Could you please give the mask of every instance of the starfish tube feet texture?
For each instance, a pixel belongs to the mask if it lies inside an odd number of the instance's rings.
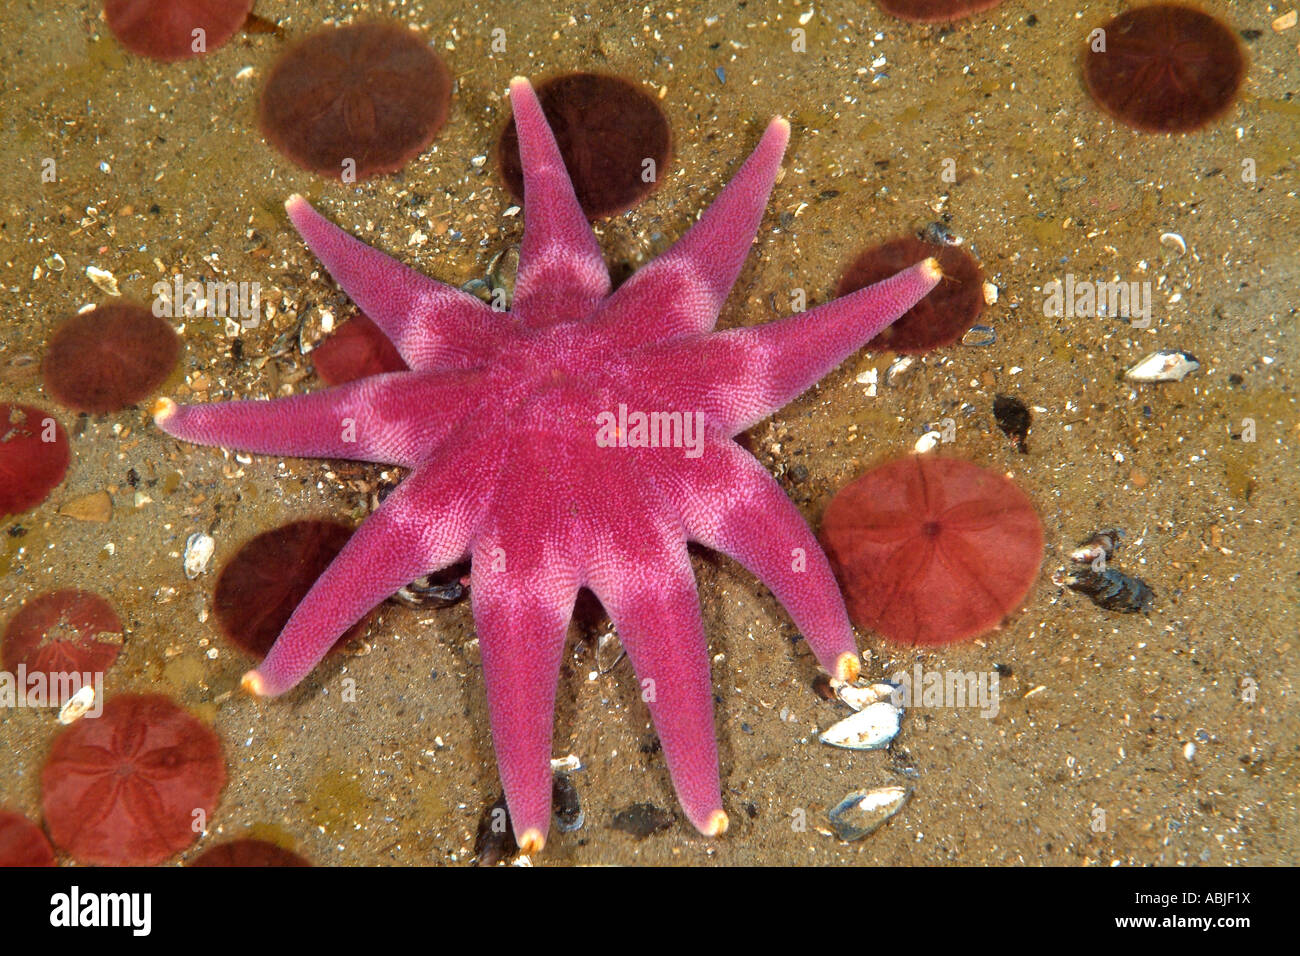
[[[181,440],[277,455],[344,458],[401,465],[411,473],[357,531],[300,603],[263,662],[243,682],[258,696],[275,696],[295,686],[365,612],[413,579],[471,557],[471,591],[494,748],[517,842],[526,853],[543,848],[551,815],[553,714],[567,628],[579,589],[589,588],[605,606],[627,651],[682,808],[694,827],[710,837],[724,832],[709,652],[687,546],[692,540],[729,555],[759,578],[785,607],[821,666],[845,681],[858,674],[856,643],[831,568],[801,514],[759,462],[732,439],[806,390],[927,294],[942,276],[930,259],[866,289],[767,325],[714,332],[717,317],[753,243],[789,139],[789,124],[774,119],[732,181],[674,246],[611,293],[609,275],[533,88],[519,77],[510,84],[524,173],[524,233],[513,302],[508,314],[418,273],[334,226],[297,195],[286,204],[289,218],[330,273],[392,343],[410,369],[371,376],[305,396],[188,406],[161,399],[153,409],[158,427]]]

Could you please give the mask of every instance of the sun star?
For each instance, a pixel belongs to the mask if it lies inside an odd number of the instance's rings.
[[[513,301],[508,314],[416,272],[329,223],[298,195],[285,203],[291,221],[335,280],[390,339],[411,370],[373,376],[308,395],[183,407],[163,398],[154,409],[157,425],[178,439],[270,455],[349,459],[399,465],[411,473],[363,523],[297,608],[261,665],[244,677],[244,686],[258,696],[278,696],[304,679],[346,629],[409,581],[470,557],[472,601],[498,767],[518,845],[526,854],[542,849],[551,815],[551,751],[554,704],[566,633],[579,588],[591,589],[610,616],[636,673],[681,805],[695,828],[715,837],[729,824],[721,802],[709,659],[688,540],[727,554],[756,575],[779,598],[822,666],[845,681],[858,674],[855,639],[829,565],[801,514],[759,462],[732,439],[800,395],[928,293],[942,276],[933,258],[849,296],[763,326],[711,331],[755,236],[789,138],[788,122],[774,118],[753,153],[696,224],[674,246],[611,293],[610,277],[533,89],[518,77],[510,85],[525,178],[525,224]]]

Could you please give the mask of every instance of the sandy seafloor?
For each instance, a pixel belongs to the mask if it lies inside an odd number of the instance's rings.
[[[407,2],[368,7],[424,29],[458,78],[450,118],[435,144],[400,174],[347,187],[301,171],[263,144],[254,124],[258,90],[284,41],[243,34],[208,57],[165,66],[126,54],[107,31],[97,2],[21,2],[0,7],[0,70],[5,78],[0,201],[0,398],[53,408],[72,434],[73,466],[47,503],[0,526],[0,578],[0,621],[38,592],[75,585],[107,595],[129,628],[106,692],[166,692],[214,725],[224,743],[230,778],[208,832],[179,862],[226,838],[254,834],[294,847],[320,865],[468,863],[479,814],[499,793],[470,606],[423,612],[386,604],[351,650],[329,660],[287,697],[260,705],[236,690],[249,659],[223,642],[209,613],[215,571],[249,536],[299,516],[362,517],[380,467],[232,455],[166,438],[140,409],[80,418],[47,399],[31,361],[61,318],[105,297],[84,276],[90,264],[114,272],[126,297],[146,301],[160,272],[261,283],[276,318],[243,336],[241,362],[217,320],[188,320],[182,362],[163,392],[196,401],[295,393],[322,387],[300,353],[270,359],[273,343],[305,313],[352,313],[284,217],[282,200],[301,191],[335,222],[433,276],[460,285],[521,236],[491,162],[510,77],[594,68],[638,78],[663,96],[676,144],[662,188],[639,207],[597,227],[608,261],[632,268],[668,246],[736,169],[773,113],[792,119],[793,141],[755,248],[719,322],[722,328],[774,319],[771,302],[797,286],[824,302],[853,253],[944,216],[980,257],[1000,296],[981,319],[998,333],[992,347],[954,346],[929,354],[903,382],[869,397],[856,376],[893,358],[861,352],[749,436],[815,526],[832,494],[873,463],[908,452],[930,421],[956,419],[955,453],[1013,476],[1040,508],[1048,551],[1024,610],[983,640],[927,652],[890,646],[863,632],[864,671],[1008,668],[996,719],[960,708],[912,708],[891,752],[853,753],[818,744],[815,733],[846,712],[810,690],[816,668],[772,594],[729,559],[696,559],[714,672],[728,834],[705,840],[682,819],[627,661],[602,678],[575,626],[562,677],[554,753],[580,755],[584,828],[552,837],[536,864],[1285,864],[1300,858],[1297,800],[1297,338],[1300,29],[1275,34],[1269,22],[1292,4],[1208,4],[1240,30],[1257,30],[1241,102],[1203,133],[1171,138],[1130,132],[1091,104],[1078,77],[1082,38],[1124,3],[1010,2],[949,29],[898,22],[868,3],[591,3],[564,12],[549,4]],[[1049,580],[1074,543],[1107,525],[1129,532],[1118,562],[1157,590],[1149,616],[1109,614]],[[1064,276],[1152,281],[1153,328],[1139,332],[1118,318],[1044,318],[1042,286]],[[0,712],[0,804],[40,818],[39,771],[58,726],[49,710]],[[827,830],[825,812],[851,790],[904,781],[913,799],[889,825],[859,843],[841,843]],[[365,4],[258,0],[256,10],[297,38],[329,18],[353,19]],[[1182,383],[1134,386],[1121,373],[1154,348],[1187,349],[1203,366]],[[1024,456],[993,426],[991,401],[1003,392],[1039,409]],[[675,812],[677,823],[640,841],[609,826],[615,813],[641,800]],[[113,496],[111,520],[90,524],[57,515],[63,502],[101,489]],[[196,530],[216,537],[212,571],[188,581],[179,555]],[[807,53],[792,53],[790,31],[809,10]],[[55,156],[59,182],[40,184],[40,161]],[[54,252],[67,262],[63,273],[33,273]],[[1233,439],[1246,417],[1256,421],[1255,443]],[[506,30],[507,53],[488,52],[495,27]],[[343,677],[356,679],[358,702],[341,701]],[[1167,231],[1185,238],[1186,255],[1158,238]],[[1257,182],[1241,181],[1242,160],[1255,160]],[[150,500],[136,506],[129,468]],[[950,156],[958,182],[940,177]]]

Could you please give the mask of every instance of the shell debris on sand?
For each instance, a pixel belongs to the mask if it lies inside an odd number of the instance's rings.
[[[1114,568],[1107,568],[1103,571],[1094,571],[1090,566],[1073,571],[1063,571],[1053,576],[1053,583],[1065,586],[1088,597],[1097,605],[1105,610],[1126,613],[1146,612],[1152,606],[1155,594],[1152,588],[1140,578],[1126,574]]]
[[[121,296],[117,280],[112,272],[91,265],[86,267],[85,274],[94,286],[109,296]]]
[[[921,454],[927,453],[935,449],[942,441],[943,437],[942,433],[936,430],[931,430],[922,435],[914,444],[914,449],[916,453]]]
[[[1180,234],[1172,232],[1165,232],[1160,235],[1159,240],[1161,244],[1166,245],[1177,250],[1180,256],[1186,254],[1187,248],[1186,242]]]
[[[854,791],[827,813],[837,836],[844,841],[859,840],[873,833],[891,819],[906,804],[912,793],[912,788],[894,785],[863,791]]]
[[[565,773],[554,773],[552,797],[556,825],[561,832],[572,832],[582,828],[585,819],[577,789],[569,775]]]
[[[823,743],[844,749],[859,750],[875,750],[887,748],[900,731],[903,709],[888,698],[868,704],[851,716],[836,723],[819,735],[818,739]]]
[[[449,607],[463,600],[468,594],[468,576],[460,573],[460,569],[454,566],[449,573],[444,571],[420,577],[398,590],[389,600],[412,608],[440,608]]]
[[[569,754],[564,757],[551,759],[550,764],[551,770],[553,774],[566,773],[572,773],[584,769],[581,759],[577,755]]]
[[[1121,528],[1098,530],[1069,554],[1071,562],[1094,565],[1094,570],[1100,571],[1104,569],[1105,562],[1110,560],[1119,548],[1124,534]]]
[[[894,360],[885,372],[884,381],[887,386],[893,387],[901,384],[903,378],[916,364],[916,358],[911,355],[903,355]]]
[[[70,725],[82,717],[93,707],[96,696],[96,691],[93,684],[86,684],[67,700],[58,714],[58,722],[62,725]]]
[[[987,347],[996,343],[997,337],[995,329],[989,325],[976,324],[966,331],[961,338],[961,345],[971,347]]]
[[[197,532],[188,537],[185,547],[183,561],[184,572],[187,578],[192,580],[204,573],[209,565],[215,551],[215,540],[208,534],[201,532]]]
[[[1193,356],[1180,350],[1159,350],[1148,355],[1126,371],[1125,377],[1131,381],[1146,383],[1154,383],[1170,381],[1180,381],[1192,372],[1200,368],[1200,362]]]
[[[1145,581],[1107,565],[1120,546],[1123,533],[1119,528],[1108,528],[1096,532],[1070,552],[1069,557],[1076,567],[1059,569],[1052,577],[1053,583],[1086,595],[1098,606],[1106,610],[1122,613],[1148,612],[1154,602],[1155,592]]]
[[[921,240],[935,245],[950,246],[961,246],[964,242],[963,238],[955,233],[952,229],[942,222],[935,221],[930,223],[918,231],[918,236]]]
[[[901,708],[901,685],[892,681],[877,681],[870,684],[851,683],[832,678],[829,683],[837,699],[856,711],[883,700],[890,700]]]

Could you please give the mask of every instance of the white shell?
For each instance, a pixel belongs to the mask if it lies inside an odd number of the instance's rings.
[[[69,725],[82,717],[93,705],[96,695],[94,685],[88,684],[83,686],[64,704],[59,713],[58,718],[60,724]]]
[[[1186,254],[1187,250],[1186,242],[1180,234],[1172,232],[1166,232],[1161,234],[1159,240],[1162,244],[1169,245],[1177,249],[1180,255]]]
[[[926,453],[931,451],[941,443],[942,439],[942,434],[937,431],[930,431],[921,436],[914,445],[914,450],[918,453]]]
[[[1159,350],[1148,355],[1126,372],[1126,378],[1138,382],[1149,382],[1180,381],[1189,374],[1199,368],[1200,364],[1193,355],[1177,350]]]
[[[552,773],[572,773],[583,769],[580,758],[573,754],[569,754],[561,758],[552,758],[550,764]]]
[[[867,791],[857,791],[850,794],[828,813],[838,838],[846,841],[860,839],[872,833],[899,811],[911,795],[911,789],[903,786],[886,786]]]
[[[206,570],[215,550],[215,542],[212,536],[199,532],[191,535],[187,540],[184,555],[184,570],[187,578],[192,579],[196,578]]]
[[[905,355],[896,359],[888,368],[885,373],[885,383],[891,387],[900,384],[904,375],[915,365],[915,358],[910,355]]]
[[[831,685],[838,699],[855,711],[859,711],[868,706],[879,701],[891,699],[893,694],[899,689],[899,685],[888,681],[881,681],[866,685],[853,684],[831,679]]]
[[[886,748],[898,734],[901,726],[902,710],[888,700],[880,700],[865,707],[849,717],[836,723],[819,735],[819,740],[828,745],[855,750],[873,750]]]
[[[120,296],[120,292],[117,281],[113,273],[91,265],[86,268],[85,273],[88,279],[101,291],[112,296]]]

